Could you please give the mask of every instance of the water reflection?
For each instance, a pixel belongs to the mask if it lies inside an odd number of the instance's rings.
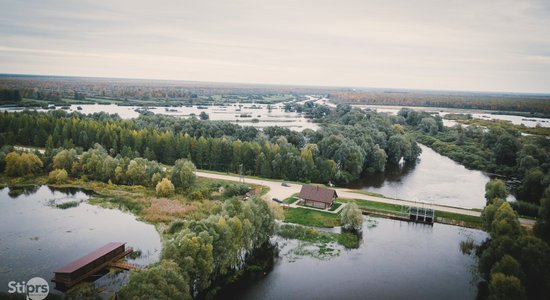
[[[390,197],[414,201],[418,201],[467,208],[483,208],[485,204],[484,192],[486,184],[491,178],[482,172],[468,169],[452,160],[437,153],[426,146],[420,145],[422,152],[416,164],[407,164],[396,167],[389,167],[385,173],[373,174],[366,174],[360,179],[351,183],[349,187],[381,194]]]
[[[375,226],[369,226],[370,221],[364,223],[362,244],[359,249],[342,251],[339,256],[328,260],[321,260],[307,256],[291,261],[286,255],[292,247],[296,247],[297,241],[293,240],[280,242],[282,246],[280,257],[272,272],[252,285],[237,291],[235,296],[240,299],[449,299],[475,299],[477,280],[476,274],[471,271],[475,269],[476,261],[474,256],[461,254],[459,243],[463,240],[470,239],[478,243],[486,238],[486,233],[476,230],[438,224],[432,226],[377,218]]]
[[[0,292],[6,292],[8,281],[25,281],[37,275],[49,281],[53,276],[52,271],[112,241],[120,241],[127,242],[127,246],[141,251],[143,255],[130,261],[141,266],[158,261],[162,246],[159,236],[154,226],[140,222],[133,215],[114,209],[108,209],[91,205],[86,202],[91,192],[75,189],[60,189],[43,186],[19,188],[5,188],[0,190],[0,269]],[[89,284],[102,291],[101,296],[108,296],[113,290],[117,290],[127,278],[127,272],[116,272]],[[71,201],[80,202],[78,206],[61,209],[56,205]],[[54,291],[54,286],[50,283],[50,291]]]

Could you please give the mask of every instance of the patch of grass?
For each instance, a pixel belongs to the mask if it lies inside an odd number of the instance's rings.
[[[299,200],[299,198],[294,196],[290,196],[292,197],[289,197],[283,200],[283,202],[288,204],[292,204]]]
[[[329,232],[325,232],[312,228],[296,225],[283,224],[283,225],[278,226],[276,233],[280,236],[287,239],[295,239],[312,243],[322,244],[318,247],[322,255],[324,250],[333,251],[326,246],[329,243],[335,242],[347,248],[358,248],[359,244],[359,238],[357,235],[347,232],[339,233]]]
[[[338,201],[346,203],[348,203],[352,202],[357,204],[359,208],[362,208],[372,210],[376,210],[384,212],[388,212],[399,213],[401,212],[401,206],[399,205],[372,201],[366,200],[353,199],[343,198],[338,198]]]
[[[331,227],[340,226],[340,218],[339,214],[336,214],[325,212],[302,208],[291,208],[285,210],[284,214],[285,218],[285,222],[290,223],[299,224],[308,226],[327,227]]]
[[[121,210],[127,210],[137,215],[141,215],[141,213],[145,207],[144,203],[138,202],[131,198],[123,196],[114,196],[98,194],[91,197],[88,201],[90,204],[97,205],[107,208],[117,208]]]
[[[439,211],[436,210],[435,215],[437,217],[447,218],[452,219],[469,222],[474,223],[480,223],[481,225],[482,221],[479,216],[472,216],[459,214],[447,212]]]
[[[62,209],[66,209],[78,206],[81,203],[78,201],[68,201],[70,202],[66,202],[59,204],[54,205],[58,208]]]
[[[368,192],[369,191],[356,190],[352,190],[353,193],[364,194],[364,195],[376,197],[381,198],[386,198],[386,196],[378,193]]]
[[[334,202],[333,206],[328,210],[330,211],[334,211],[338,209],[342,204],[343,206],[343,204],[338,202]]]

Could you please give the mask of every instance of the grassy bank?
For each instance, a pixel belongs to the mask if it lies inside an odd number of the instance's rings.
[[[482,222],[480,217],[446,212],[436,210],[435,214],[436,222],[466,227],[477,228],[481,228]],[[376,214],[376,212],[393,214],[400,215],[406,210],[399,205],[377,202],[367,200],[353,199],[339,198],[338,201],[346,203],[352,202],[357,204],[361,208],[367,210]],[[381,213],[379,216],[384,217]]]
[[[283,225],[278,226],[276,234],[286,239],[295,239],[308,242],[325,244],[334,242],[339,244],[347,248],[358,248],[359,240],[358,236],[347,232],[339,233],[319,231],[319,230],[298,225],[283,224]]]

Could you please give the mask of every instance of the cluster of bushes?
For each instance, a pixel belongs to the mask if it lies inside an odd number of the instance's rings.
[[[124,299],[172,299],[176,296],[181,299],[199,298],[213,296],[216,292],[218,287],[226,284],[243,274],[245,269],[249,270],[254,269],[249,263],[255,251],[267,245],[274,230],[274,221],[273,214],[266,202],[258,198],[253,198],[245,203],[233,197],[225,201],[221,207],[220,212],[201,220],[183,221],[175,221],[168,230],[169,238],[164,247],[160,262],[143,270],[132,273],[128,284],[121,289],[120,296]],[[261,267],[256,271],[264,271]]]
[[[502,190],[503,183],[498,181],[491,181],[486,188],[487,205],[482,213],[482,219],[485,230],[490,234],[490,238],[477,248],[477,254],[479,258],[479,271],[489,284],[486,286],[482,286],[480,290],[480,296],[490,299],[543,299],[550,291],[550,248],[547,243],[550,239],[548,228],[549,215],[541,215],[535,228],[535,234],[529,232],[521,227],[517,214],[507,202],[500,197],[506,196],[506,189]],[[544,201],[546,211],[550,206],[550,188]]]

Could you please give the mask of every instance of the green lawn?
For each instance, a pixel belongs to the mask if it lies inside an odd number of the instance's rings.
[[[384,203],[379,202],[375,202],[367,200],[350,199],[344,198],[338,198],[338,201],[345,203],[353,202],[357,204],[360,208],[390,212],[399,213],[401,212],[401,207],[400,205]]]
[[[283,200],[283,202],[288,204],[292,204],[299,200],[299,198],[293,195],[293,196],[287,198]]]
[[[285,217],[285,222],[299,224],[308,226],[327,227],[331,227],[340,226],[340,215],[326,212],[319,211],[303,208],[289,208],[291,209],[286,209],[284,213]]]
[[[342,204],[343,203],[335,202],[334,202],[333,206],[328,210],[330,211],[334,211],[338,209]]]
[[[481,218],[477,216],[473,216],[457,214],[453,213],[438,211],[436,209],[435,216],[438,217],[450,219],[461,221],[468,223],[471,225],[477,226],[477,225],[481,226],[482,222]]]

